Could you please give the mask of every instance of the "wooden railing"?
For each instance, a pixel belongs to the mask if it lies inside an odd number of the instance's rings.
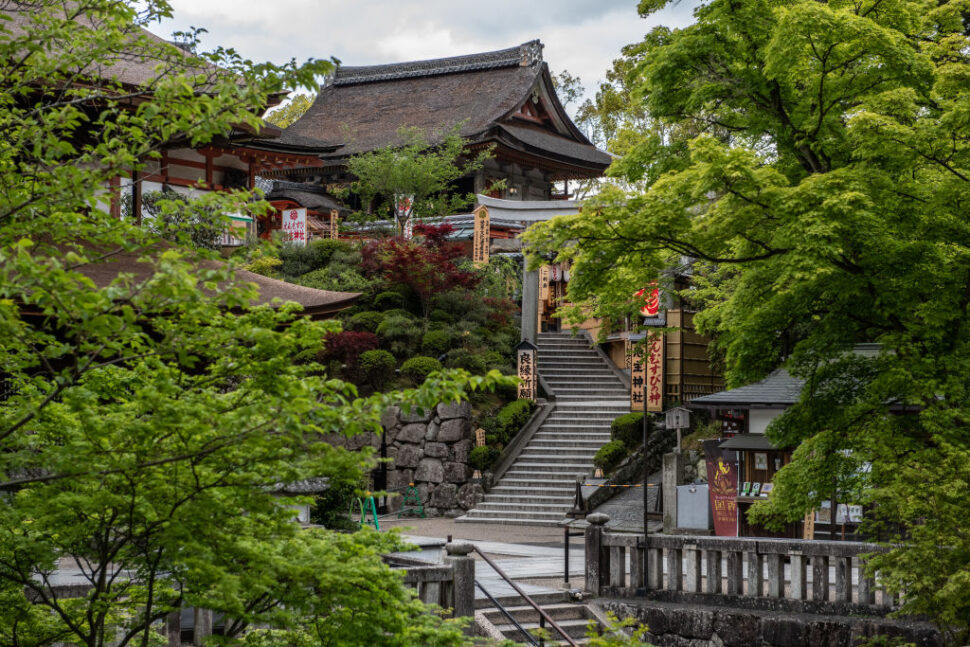
[[[585,537],[586,559],[586,589],[600,596],[623,597],[646,591],[658,591],[752,598],[782,599],[797,602],[814,602],[813,608],[838,603],[885,609],[897,608],[898,600],[877,585],[877,577],[867,576],[864,570],[865,555],[886,550],[874,543],[672,535],[644,535],[614,534],[605,531],[604,525],[609,519],[605,514],[589,514]]]

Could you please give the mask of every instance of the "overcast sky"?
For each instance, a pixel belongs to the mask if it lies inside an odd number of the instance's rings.
[[[677,28],[690,23],[696,0],[683,0],[645,20],[636,13],[637,0],[493,0],[487,2],[464,0],[273,0],[171,0],[176,18],[152,29],[160,36],[169,37],[172,32],[194,26],[208,29],[202,45],[232,47],[251,60],[282,62],[294,57],[298,59],[336,57],[347,65],[363,65],[452,56],[505,48],[538,38],[545,44],[544,57],[554,74],[566,70],[580,78],[590,95],[624,45],[641,40],[646,32],[658,23]]]

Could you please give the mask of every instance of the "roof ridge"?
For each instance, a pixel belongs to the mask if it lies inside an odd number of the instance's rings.
[[[518,66],[525,67],[533,67],[541,63],[543,46],[540,40],[536,39],[517,46],[499,50],[466,55],[406,62],[365,66],[339,66],[332,77],[328,79],[327,85],[346,85],[476,71]]]

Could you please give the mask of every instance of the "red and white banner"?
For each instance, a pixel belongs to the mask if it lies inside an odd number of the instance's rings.
[[[297,245],[305,246],[307,242],[307,211],[304,207],[300,209],[287,209],[282,212],[282,222],[283,240]]]
[[[660,312],[659,290],[656,286],[656,282],[652,282],[647,288],[642,289],[635,293],[635,297],[642,303],[640,310],[640,314],[645,317],[658,317]]]

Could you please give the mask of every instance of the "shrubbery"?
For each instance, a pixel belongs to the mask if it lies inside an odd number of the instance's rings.
[[[385,291],[376,295],[374,299],[374,308],[381,311],[403,308],[404,304],[404,298],[399,292]]]
[[[440,362],[434,358],[423,356],[417,356],[409,359],[404,362],[401,367],[401,374],[416,384],[424,381],[430,373],[441,370],[442,366]]]
[[[347,327],[353,330],[364,331],[375,333],[385,317],[384,313],[373,311],[364,311],[353,315],[347,322]]]
[[[429,355],[437,357],[447,352],[451,343],[451,335],[445,330],[432,330],[425,333],[422,339],[422,351]]]
[[[495,447],[486,445],[473,448],[469,454],[468,463],[472,468],[481,471],[490,470],[496,463],[500,455],[500,451]]]
[[[396,360],[390,352],[383,350],[370,350],[362,353],[359,359],[359,369],[362,377],[375,389],[380,390],[392,375],[396,365]]]
[[[482,428],[486,429],[487,435],[491,435],[492,441],[505,445],[516,435],[530,418],[535,405],[531,400],[521,399],[509,403],[502,408],[495,416],[487,418],[482,422]]]
[[[612,440],[600,448],[594,457],[593,462],[595,466],[607,474],[617,467],[623,460],[627,456],[629,451],[622,441],[618,440]]]
[[[619,417],[613,420],[611,424],[611,439],[622,442],[625,447],[632,450],[642,445],[643,441],[643,412],[633,412]]]

